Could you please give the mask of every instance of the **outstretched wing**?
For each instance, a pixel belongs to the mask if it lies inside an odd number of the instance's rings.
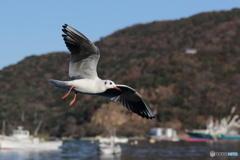
[[[151,119],[155,117],[147,103],[146,103],[137,91],[132,88],[128,86],[124,85],[116,85],[117,87],[121,89],[121,91],[114,89],[109,89],[102,93],[95,94],[98,96],[101,96],[112,100],[119,103],[126,108],[131,111],[143,117],[144,118]]]
[[[98,48],[86,37],[81,33],[73,28],[66,24],[65,23],[62,30],[65,34],[62,35],[66,45],[70,52],[71,52],[69,66],[69,75],[70,77],[81,78],[94,79],[98,77],[97,72],[96,70],[98,61],[100,57],[100,53]]]

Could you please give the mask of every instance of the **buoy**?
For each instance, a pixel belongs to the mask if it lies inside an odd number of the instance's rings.
[[[154,139],[149,139],[150,144],[151,143],[155,143],[157,141]]]

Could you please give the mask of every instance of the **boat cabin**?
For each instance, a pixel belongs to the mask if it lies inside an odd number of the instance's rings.
[[[23,130],[23,126],[18,126],[18,128],[13,130],[13,137],[15,137],[17,139],[24,139],[29,138],[30,134],[31,133],[27,130]]]

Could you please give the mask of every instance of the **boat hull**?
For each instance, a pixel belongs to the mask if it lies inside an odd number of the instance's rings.
[[[0,149],[11,150],[50,150],[59,149],[62,145],[62,141],[52,141],[46,142],[32,143],[28,143],[16,141],[1,140],[3,141],[0,141]]]
[[[217,135],[214,138],[212,135],[203,133],[191,132],[186,132],[189,136],[190,138],[186,140],[189,141],[203,141],[216,140],[214,139],[221,140],[240,140],[240,135],[229,136],[225,136],[221,134]]]
[[[120,145],[115,145],[113,146],[99,146],[98,151],[99,149],[99,154],[116,154],[121,153],[121,149]]]

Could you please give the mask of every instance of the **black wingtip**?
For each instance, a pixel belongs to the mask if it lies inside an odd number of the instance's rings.
[[[147,119],[151,119],[156,118],[154,116],[152,117],[147,117]]]
[[[65,28],[69,25],[67,24],[62,25],[63,28]]]
[[[66,34],[66,29],[68,25],[66,24],[62,25],[63,28],[62,31],[63,32]],[[62,36],[63,36],[63,35],[62,34]]]
[[[154,115],[152,116],[140,115],[142,116],[142,117],[148,119],[152,119],[156,117]]]

